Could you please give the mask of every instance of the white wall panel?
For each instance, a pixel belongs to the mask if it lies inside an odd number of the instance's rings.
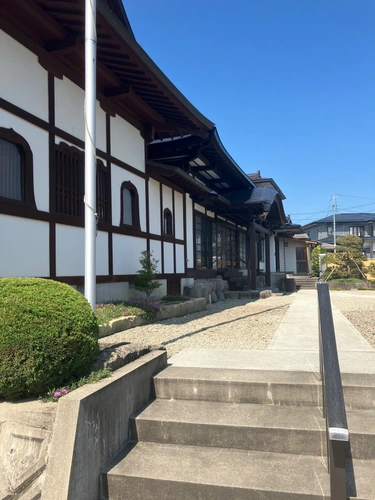
[[[21,108],[47,121],[48,119],[48,74],[46,70],[39,65],[37,56],[0,29],[0,96]]]
[[[270,237],[270,272],[276,272],[276,258],[275,251],[276,253],[275,244],[275,237],[276,236],[272,235]]]
[[[164,273],[174,273],[174,259],[173,248],[173,244],[168,242],[164,242]]]
[[[162,265],[161,258],[162,260],[161,249],[161,242],[159,241],[154,240],[150,240],[150,251],[151,251],[154,258],[158,261],[157,266],[157,272],[160,273],[162,272]]]
[[[146,232],[146,212],[145,189],[145,180],[138,176],[112,164],[111,168],[112,182],[112,221],[113,225],[120,226],[121,216],[121,186],[124,181],[129,181],[137,188],[139,199],[139,210],[141,230]]]
[[[172,195],[172,189],[167,186],[163,185],[162,188],[163,206],[163,210],[167,208],[169,208],[173,214]]]
[[[111,117],[111,152],[112,156],[143,172],[145,171],[145,145],[144,140],[140,134],[139,130],[117,115],[116,117]]]
[[[178,239],[182,239],[184,238],[184,234],[183,213],[183,195],[180,193],[175,191],[175,215],[174,213],[175,221],[175,237]]]
[[[39,210],[45,211],[49,211],[49,164],[48,141],[48,134],[47,132],[12,114],[0,109],[0,127],[11,128],[25,139],[28,143],[31,149],[33,156],[33,166],[34,192],[36,205]],[[2,76],[0,77],[1,82]]]
[[[0,277],[19,276],[24,276],[49,277],[49,223],[40,221],[4,215],[0,215],[0,233],[1,237],[0,254]]]
[[[108,233],[106,232],[99,231],[97,235],[96,242],[96,275],[109,275],[108,262]]]
[[[141,267],[139,260],[142,251],[146,250],[146,240],[144,239],[125,235],[115,234],[113,236],[113,268],[114,274],[135,274]]]
[[[187,268],[194,268],[194,252],[193,229],[193,204],[191,199],[188,195],[186,198],[186,217],[187,233],[186,237],[187,253]]]
[[[56,224],[56,276],[84,276],[84,229],[82,228]]]
[[[55,118],[56,126],[76,137],[82,140],[85,140],[84,118],[84,91],[68,79],[65,76],[62,80],[55,77]]]
[[[176,272],[179,273],[183,273],[185,272],[184,259],[184,246],[182,245],[176,245]]]
[[[150,178],[148,183],[149,189],[149,209],[150,231],[151,233],[161,235],[160,219],[161,221],[160,206],[160,183]]]

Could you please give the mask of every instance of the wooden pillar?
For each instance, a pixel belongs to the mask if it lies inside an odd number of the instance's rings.
[[[250,269],[250,286],[252,290],[257,290],[257,256],[256,239],[256,235],[254,221],[250,215],[249,219],[248,232],[249,249]]]
[[[265,240],[265,257],[266,275],[265,282],[266,286],[271,286],[271,281],[270,262],[270,235],[266,233]]]

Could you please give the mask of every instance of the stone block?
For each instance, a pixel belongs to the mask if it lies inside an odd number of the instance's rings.
[[[212,291],[211,295],[211,299],[212,303],[216,303],[218,301],[218,297],[215,291]]]

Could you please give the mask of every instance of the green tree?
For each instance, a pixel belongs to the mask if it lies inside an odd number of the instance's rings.
[[[325,263],[326,259],[326,258],[322,259],[320,263],[319,255],[324,253],[325,255],[327,250],[319,246],[316,246],[312,251],[311,258],[312,256],[312,276],[315,277],[320,277],[320,265]]]
[[[159,288],[161,286],[161,282],[155,281],[155,276],[157,269],[157,265],[159,261],[153,258],[152,252],[147,251],[143,251],[139,260],[142,267],[143,268],[137,271],[138,276],[134,279],[135,289],[142,292],[145,292],[148,298],[154,290]]]
[[[362,269],[363,267],[363,262],[367,260],[367,258],[362,251],[362,239],[358,236],[349,234],[345,236],[337,238],[337,242],[336,253],[331,254],[329,261],[336,266],[336,271],[332,273],[331,278],[356,278],[363,279],[364,277]]]

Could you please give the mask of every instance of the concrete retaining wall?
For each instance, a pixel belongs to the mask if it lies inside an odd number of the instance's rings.
[[[127,442],[129,434],[129,418],[132,413],[144,406],[152,396],[151,377],[167,366],[167,353],[163,351],[154,351],[114,372],[112,376],[97,383],[86,385],[59,400],[50,450],[45,482],[42,493],[42,500],[98,500],[100,496],[100,472],[105,465],[114,459]]]

